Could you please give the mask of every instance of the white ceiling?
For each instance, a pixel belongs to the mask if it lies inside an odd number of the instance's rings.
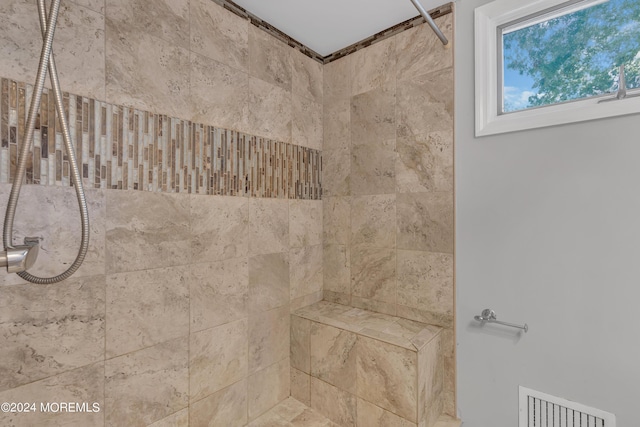
[[[256,16],[267,22],[318,53],[325,56],[360,41],[381,31],[419,15],[419,13],[410,0],[232,0],[237,4]],[[448,0],[418,0],[427,11],[448,2]]]

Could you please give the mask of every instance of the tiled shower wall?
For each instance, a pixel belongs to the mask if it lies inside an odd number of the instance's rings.
[[[67,281],[53,286],[26,285],[15,275],[2,274],[0,289],[0,401],[99,402],[101,412],[58,414],[0,414],[0,425],[154,426],[243,425],[289,395],[289,311],[322,298],[322,201],[303,199],[293,184],[286,193],[247,193],[246,186],[211,185],[211,180],[194,178],[192,169],[176,174],[181,158],[168,156],[155,174],[151,167],[138,174],[137,188],[134,173],[112,167],[110,176],[102,157],[98,177],[95,154],[87,157],[85,178],[91,223],[89,252],[82,268]],[[94,101],[114,110],[127,131],[134,116],[144,131],[147,114],[167,124],[167,137],[179,126],[215,126],[211,147],[216,146],[215,131],[222,129],[233,131],[227,141],[239,135],[267,139],[299,152],[322,149],[323,81],[322,65],[276,40],[208,0],[97,0],[64,1],[54,44],[62,88],[83,105]],[[39,175],[60,185],[28,185],[23,188],[16,217],[15,241],[26,235],[44,238],[34,274],[48,276],[64,271],[77,253],[80,227],[74,191],[65,185],[65,162],[48,158]],[[8,82],[34,82],[40,39],[35,1],[7,0],[0,4],[0,75]],[[128,165],[129,153],[122,138],[122,152],[110,142],[104,154]],[[0,206],[6,206],[10,184],[0,184]],[[144,165],[144,145],[137,151]],[[82,147],[82,156],[90,154],[90,147]]]
[[[324,66],[324,178],[323,185],[324,299],[444,327],[443,342],[445,349],[445,411],[454,416],[455,376],[453,250],[454,241],[453,170],[453,13],[435,19],[451,43],[444,47],[428,25],[420,25]]]

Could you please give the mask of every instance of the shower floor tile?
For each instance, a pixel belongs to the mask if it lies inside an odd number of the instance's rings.
[[[341,427],[327,418],[323,416],[318,412],[308,407],[294,398],[290,397],[285,400],[252,422],[247,425],[247,427]]]

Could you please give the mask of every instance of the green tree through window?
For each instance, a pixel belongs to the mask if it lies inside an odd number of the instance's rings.
[[[579,99],[617,91],[618,66],[624,64],[628,89],[640,88],[640,0],[610,0],[603,3],[504,34],[503,38],[504,72],[503,100],[505,112]]]

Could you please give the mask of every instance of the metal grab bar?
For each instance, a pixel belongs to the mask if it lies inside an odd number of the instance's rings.
[[[524,330],[525,333],[528,332],[528,326],[526,323],[523,325],[519,325],[507,322],[499,321],[497,320],[497,316],[494,310],[488,309],[484,309],[480,315],[473,316],[475,320],[480,322],[493,323],[500,324],[506,326],[520,329]]]

